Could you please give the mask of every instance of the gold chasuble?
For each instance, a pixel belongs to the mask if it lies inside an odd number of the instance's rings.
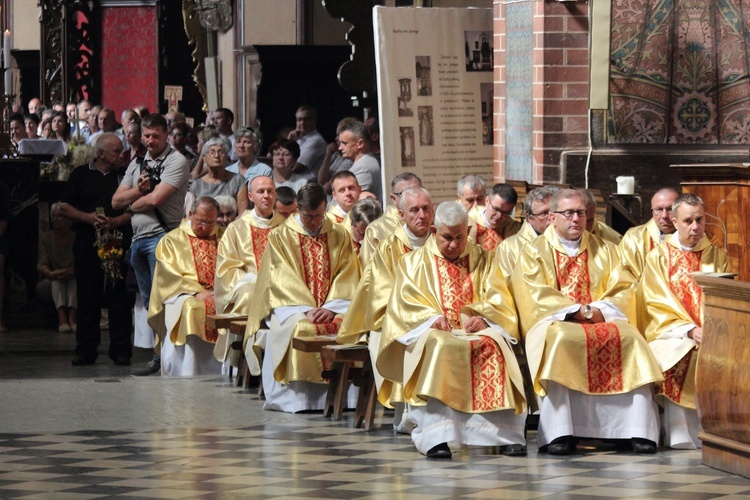
[[[687,336],[686,330],[694,326],[703,327],[703,304],[702,290],[696,283],[690,272],[727,272],[729,266],[728,257],[723,250],[711,244],[705,235],[694,249],[686,251],[681,250],[675,234],[667,237],[662,245],[648,255],[639,288],[639,303],[645,306],[646,314],[645,333],[655,357],[664,372],[664,382],[656,393],[678,405],[695,410],[695,376],[699,345]],[[674,334],[673,330],[681,328],[686,336]]]
[[[643,336],[634,326],[636,308],[632,275],[621,268],[615,246],[585,231],[576,257],[568,257],[554,229],[551,224],[543,235],[529,243],[522,251],[512,278],[512,287],[519,313],[531,375],[535,391],[540,396],[546,395],[546,381],[553,381],[575,391],[590,395],[626,393],[644,385],[662,380],[662,375]],[[617,307],[628,319],[592,324],[556,320],[549,317],[575,304],[587,304],[596,301],[606,301]]]
[[[402,226],[398,226],[392,234],[381,241],[363,273],[338,333],[337,342],[341,344],[352,344],[362,342],[377,342],[370,349],[373,366],[376,366],[381,328],[386,308],[395,280],[396,269],[402,257],[413,250],[412,245]],[[377,377],[379,402],[390,409],[393,403],[403,402],[403,394],[400,384]]]
[[[200,300],[191,295],[213,290],[217,256],[218,238],[218,225],[207,239],[197,238],[188,224],[188,219],[184,219],[178,228],[170,232],[161,239],[156,248],[156,263],[147,322],[157,334],[159,342],[168,332],[173,345],[185,345],[188,335],[196,335],[206,342],[215,343],[218,336],[217,330],[206,328],[206,314],[216,314],[214,299]],[[182,301],[181,312],[174,325],[167,326],[165,315],[165,302],[180,296]]]
[[[518,233],[505,239],[497,248],[495,252],[497,262],[506,281],[510,285],[510,278],[519,256],[523,248],[532,240],[538,236],[534,229],[528,223],[524,223]]]
[[[616,245],[620,243],[622,237],[619,233],[609,226],[602,222],[597,220],[594,224],[592,233],[597,236]]]
[[[359,262],[354,252],[350,235],[342,226],[325,219],[318,236],[310,236],[294,216],[290,216],[286,221],[269,234],[266,252],[262,261],[255,294],[249,308],[244,350],[247,352],[247,343],[261,327],[262,322],[270,316],[274,309],[286,306],[305,306],[316,308],[336,299],[350,300],[358,282],[360,274]],[[337,316],[333,322],[326,324],[314,324],[306,319],[299,320],[291,331],[291,337],[284,339],[274,338],[276,331],[269,330],[267,342],[286,342],[286,352],[283,347],[278,351],[284,353],[274,364],[274,376],[277,381],[284,384],[295,380],[324,383],[321,374],[323,368],[319,353],[305,353],[292,348],[292,338],[337,334],[341,319]]]
[[[470,214],[470,232],[469,236],[471,240],[485,249],[491,252],[495,251],[500,243],[505,239],[516,234],[520,231],[522,226],[520,222],[509,218],[504,226],[498,231],[488,227],[484,219],[483,210],[472,210]]]
[[[331,203],[325,215],[334,223],[341,224],[350,234],[352,233],[351,220],[348,213],[343,212],[338,205]]]
[[[392,205],[388,205],[383,216],[370,223],[365,232],[365,236],[360,251],[360,260],[365,264],[369,262],[372,256],[377,249],[379,243],[392,233],[399,226],[403,224],[397,208]]]
[[[231,223],[227,228],[219,243],[215,287],[215,297],[217,313],[232,313],[247,314],[250,303],[254,298],[255,280],[253,275],[257,276],[259,270],[261,259],[265,251],[269,234],[272,229],[284,222],[285,218],[276,212],[269,221],[267,227],[262,227],[258,220],[253,216],[254,210],[245,211],[239,219]]]
[[[404,256],[398,266],[394,289],[386,309],[377,366],[383,377],[403,383],[404,398],[410,405],[425,405],[428,398],[435,398],[453,409],[467,413],[479,413],[510,409],[520,414],[526,409],[521,371],[505,336],[518,339],[517,322],[513,300],[490,253],[469,241],[462,256],[452,262],[441,256],[433,235],[423,247]],[[446,316],[453,331],[444,331],[428,328],[412,343],[407,346],[397,340],[417,329],[436,316]],[[505,329],[505,335],[490,327],[473,334],[467,334],[462,328],[463,321],[474,316],[479,316]]]
[[[648,253],[659,245],[661,241],[659,228],[653,217],[648,223],[628,229],[618,246],[618,251],[623,267],[632,274],[638,280],[640,280]]]

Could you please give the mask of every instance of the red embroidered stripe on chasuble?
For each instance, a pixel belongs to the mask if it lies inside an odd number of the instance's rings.
[[[470,341],[471,346],[472,406],[474,411],[488,411],[505,407],[505,389],[506,371],[505,362],[502,351],[490,337],[481,337],[481,339]]]
[[[195,266],[197,279],[200,285],[206,290],[213,290],[215,279],[218,240],[215,235],[205,239],[189,236],[193,258]],[[207,315],[216,314],[216,310],[214,297],[204,299],[205,313]],[[205,337],[208,342],[215,342],[218,338],[218,333],[217,329],[205,327]]]
[[[336,214],[332,214],[334,218],[337,223],[341,223],[344,221],[344,217],[341,216]]]
[[[476,239],[476,243],[483,247],[485,250],[494,251],[503,239],[503,235],[490,228],[487,228],[481,225],[477,224]]]
[[[216,309],[215,300],[213,296],[209,296],[203,300],[205,309],[205,315],[216,315]],[[205,326],[204,328],[206,341],[212,342],[216,342],[218,339],[218,329],[212,328]]]
[[[441,303],[445,317],[447,318],[452,329],[461,329],[460,308],[473,302],[473,286],[469,266],[469,260],[468,256],[453,262],[438,256],[435,257]]]
[[[689,273],[700,270],[701,256],[702,252],[684,252],[677,248],[667,244],[669,261],[668,265],[669,285],[671,291],[683,306],[690,317],[696,325],[701,326],[700,308],[702,299],[702,290]],[[677,404],[681,402],[683,392],[689,371],[691,361],[695,350],[691,350],[686,356],[664,373],[665,380],[657,390],[657,394],[661,394]]]
[[[586,340],[587,373],[589,390],[590,394],[608,394],[622,391],[623,384],[622,373],[623,369],[622,348],[622,342],[618,327],[612,323],[582,324]],[[590,286],[590,278],[588,270],[588,250],[574,257],[570,257],[560,252],[556,252],[557,278],[560,290],[575,302],[581,304],[587,304],[591,302]]]
[[[305,282],[312,295],[317,307],[321,307],[325,302],[330,287],[331,275],[329,251],[327,241],[327,234],[322,234],[316,237],[307,236],[300,234],[299,239],[303,270]]]
[[[253,249],[253,253],[256,265],[256,269],[260,267],[260,263],[265,251],[268,240],[268,236],[272,228],[261,228],[250,226]]]

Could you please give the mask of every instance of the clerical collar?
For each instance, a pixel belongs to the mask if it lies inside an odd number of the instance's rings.
[[[485,227],[491,227],[489,222],[486,217],[486,213],[487,209],[486,207],[481,213],[482,220],[484,221]]]
[[[270,227],[270,224],[273,217],[273,212],[270,218],[264,218],[257,213],[256,207],[255,206],[251,212],[251,215],[256,222],[257,222],[260,227],[265,228]]]
[[[660,243],[663,243],[668,235],[669,234],[663,233],[660,229],[659,231],[659,235]]]
[[[423,247],[430,235],[430,230],[423,237],[419,237],[415,235],[411,232],[406,224],[404,224],[403,228],[414,250]]]
[[[678,233],[676,232],[672,234],[673,240],[677,245],[679,247],[681,251],[686,252],[690,252],[694,250],[698,245],[696,244],[695,246],[691,247],[687,247],[682,244],[679,240]]]
[[[568,240],[563,238],[558,234],[556,233],[561,245],[569,257],[575,257],[578,255],[581,242],[582,242],[582,237],[576,240]]]
[[[315,231],[313,232],[309,231],[304,225],[301,221],[301,217],[300,217],[299,213],[298,213],[294,215],[295,219],[300,225],[308,236],[313,237],[317,237],[320,233],[323,227],[324,223],[325,222],[321,223],[320,227]]]
[[[332,203],[332,207],[331,208],[335,213],[341,217],[346,218],[348,214],[345,212],[343,210],[338,203]]]

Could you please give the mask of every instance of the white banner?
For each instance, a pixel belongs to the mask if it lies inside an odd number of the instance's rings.
[[[378,83],[382,170],[384,186],[390,186],[390,180],[399,173],[412,172],[418,175],[437,202],[456,198],[456,180],[469,173],[482,175],[489,185],[493,184],[493,15],[491,9],[401,8],[374,7],[374,26]]]

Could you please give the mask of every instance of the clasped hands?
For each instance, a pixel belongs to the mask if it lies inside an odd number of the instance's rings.
[[[488,323],[480,317],[476,316],[467,319],[464,323],[464,329],[466,333],[476,333],[489,327]],[[441,316],[430,326],[434,329],[445,331],[451,331],[452,329],[447,319],[443,316]]]
[[[331,323],[335,317],[335,313],[327,309],[321,307],[317,307],[306,312],[305,315],[307,319],[311,322],[315,324],[322,324]]]
[[[576,313],[571,316],[566,318],[566,321],[570,321],[578,323],[587,324],[593,324],[606,322],[606,321],[600,309],[592,306],[591,311],[593,315],[590,319],[586,319],[583,314],[583,311],[586,305],[581,305],[579,309]]]

